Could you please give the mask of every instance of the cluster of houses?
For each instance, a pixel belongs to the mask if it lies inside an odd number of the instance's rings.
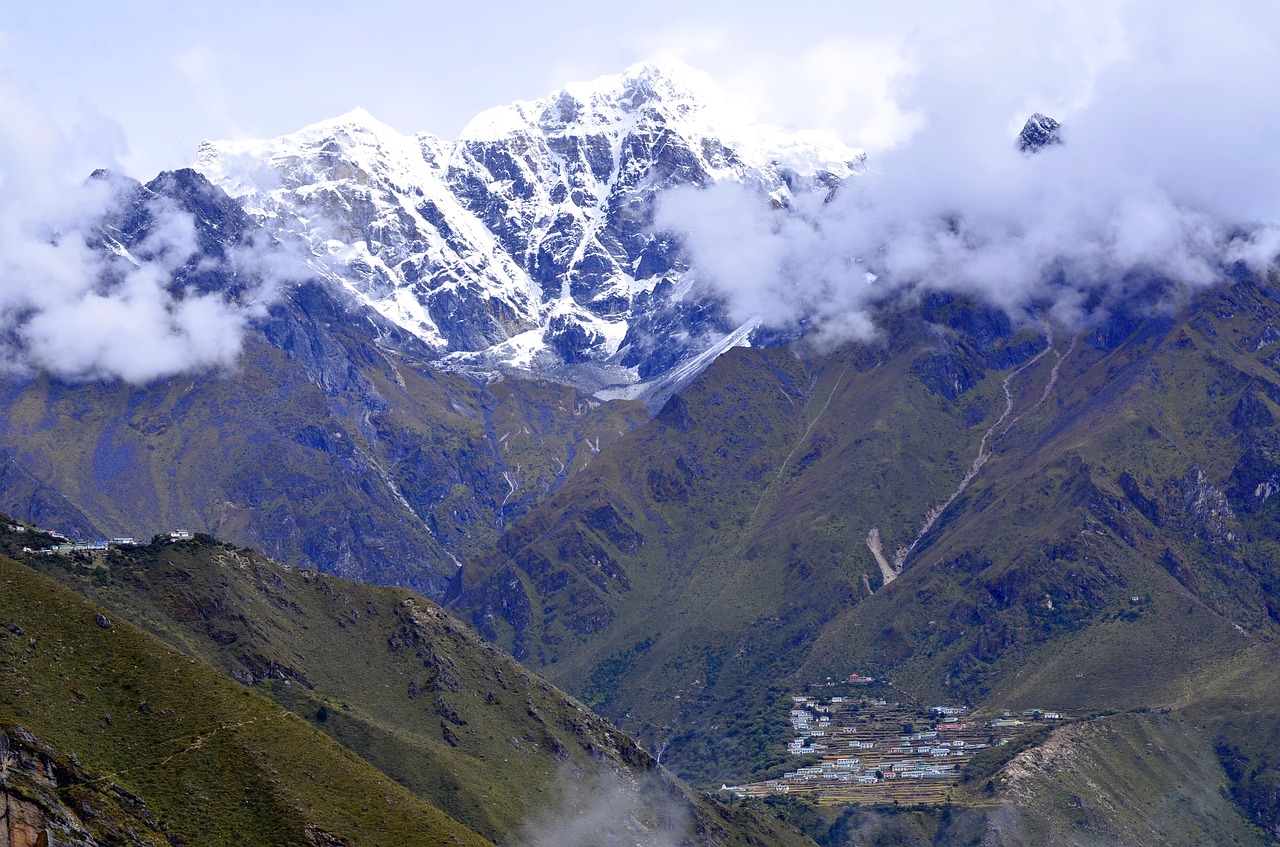
[[[47,547],[41,548],[23,547],[23,553],[47,555],[68,555],[78,553],[101,553],[114,548],[140,546],[146,543],[131,537],[115,537],[108,540],[73,540],[60,532],[35,528],[31,531],[53,538],[55,543]],[[171,530],[167,535],[169,540],[174,541],[192,540],[195,534],[185,529]],[[24,534],[28,532],[28,527],[18,524],[10,524],[6,527],[11,533]]]
[[[803,695],[793,696],[788,718],[796,736],[786,747],[792,756],[816,757],[820,760],[785,773],[782,777],[743,786],[725,786],[721,789],[742,797],[798,793],[824,803],[879,802],[897,800],[905,802],[943,802],[950,788],[959,782],[964,767],[977,751],[1005,742],[1025,729],[1028,721],[1061,720],[1062,714],[1039,709],[1026,710],[1020,718],[1009,712],[990,720],[973,720],[964,706],[942,705],[926,710],[891,703],[882,698],[835,695],[824,699]]]
[[[82,540],[70,540],[64,535],[54,532],[45,532],[49,535],[54,537],[58,542],[46,548],[34,549],[30,547],[24,547],[22,552],[49,555],[66,555],[76,553],[89,553],[104,552],[114,547],[136,546],[142,543],[131,537],[118,537],[107,540],[92,541]]]

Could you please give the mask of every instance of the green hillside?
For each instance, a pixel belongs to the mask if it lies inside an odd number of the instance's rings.
[[[671,743],[665,762],[697,783],[733,781],[785,761],[778,698],[806,684],[858,672],[887,677],[918,700],[1013,708],[1043,706],[1079,711],[1206,704],[1218,694],[1206,680],[1250,650],[1272,651],[1280,613],[1276,542],[1280,467],[1275,462],[1280,306],[1269,286],[1253,281],[1204,296],[1174,317],[1117,314],[1104,329],[1085,333],[1013,327],[997,313],[943,297],[893,315],[886,343],[816,355],[803,349],[737,350],[721,358],[650,423],[625,438],[504,535],[495,551],[468,561],[449,599],[487,634],[651,743]],[[1280,760],[1280,746],[1267,734],[1229,740],[1237,714],[1271,713],[1270,699],[1255,691],[1233,698],[1244,712],[1198,706],[1194,725],[1222,761],[1243,814],[1271,829],[1280,825],[1273,794],[1247,786]],[[1229,764],[1238,745],[1249,765]]]
[[[0,557],[0,675],[0,723],[6,736],[32,736],[69,762],[56,790],[61,802],[80,811],[83,826],[109,844],[116,821],[97,813],[112,808],[99,798],[132,796],[154,818],[145,816],[171,843],[197,845],[418,844],[482,844],[486,841],[376,770],[295,715],[177,651],[11,559]]]
[[[376,587],[284,567],[250,551],[198,536],[194,540],[115,549],[102,556],[24,556],[33,566],[98,601],[114,616],[127,619],[287,708],[416,794],[480,834],[499,843],[512,843],[547,810],[570,808],[585,793],[607,790],[613,804],[626,800],[612,825],[652,825],[673,810],[702,841],[726,845],[766,836],[774,843],[799,843],[800,836],[743,812],[724,818],[728,810],[690,795],[631,740],[476,636],[429,601],[405,590]],[[0,544],[16,551],[40,537],[36,531],[8,532],[0,521]]]

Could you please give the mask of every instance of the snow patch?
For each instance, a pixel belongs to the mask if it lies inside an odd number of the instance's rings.
[[[704,73],[665,57],[587,82],[575,82],[546,97],[488,109],[473,118],[454,143],[424,133],[404,135],[360,108],[270,140],[205,142],[194,167],[264,221],[282,242],[299,244],[312,253],[312,264],[326,277],[337,280],[361,301],[441,352],[445,364],[467,367],[501,365],[540,372],[565,366],[547,339],[551,321],[577,323],[588,335],[603,339],[588,352],[598,370],[592,380],[636,373],[613,365],[633,320],[632,305],[666,279],[675,283],[669,301],[697,300],[700,289],[692,272],[642,273],[638,241],[653,237],[636,229],[635,211],[672,185],[727,181],[752,186],[783,204],[807,181],[820,192],[864,168],[863,153],[818,132],[788,132],[759,122]],[[672,328],[672,340],[692,345],[683,363],[657,380],[616,389],[632,396],[689,378],[727,348],[745,342],[751,328],[693,333],[683,325]],[[555,287],[544,292],[538,278]],[[649,311],[662,306],[646,298]]]

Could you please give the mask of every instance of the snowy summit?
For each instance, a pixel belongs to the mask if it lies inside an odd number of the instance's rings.
[[[864,154],[820,133],[790,133],[757,122],[703,73],[672,59],[637,64],[620,73],[569,85],[545,98],[487,109],[471,121],[453,143],[425,134],[403,135],[360,109],[268,141],[206,142],[194,166],[267,223],[279,239],[303,246],[316,269],[437,350],[443,364],[458,367],[514,367],[573,382],[591,391],[613,387],[641,397],[644,385],[683,369],[726,341],[747,338],[683,280],[689,266],[676,239],[653,229],[654,198],[666,189],[731,181],[758,188],[763,200],[786,204],[798,193],[829,190],[863,168]]]

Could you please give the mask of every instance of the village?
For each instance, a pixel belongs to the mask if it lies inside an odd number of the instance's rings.
[[[1014,714],[1006,712],[984,719],[971,714],[965,706],[937,705],[930,708],[908,706],[849,688],[872,684],[876,680],[853,674],[839,689],[853,692],[825,696],[795,695],[790,698],[789,720],[796,736],[787,745],[788,754],[801,759],[803,765],[776,778],[739,786],[722,786],[721,790],[741,798],[794,795],[822,805],[870,803],[931,804],[947,802],[974,756],[982,750],[1003,744],[1034,727],[1064,720],[1063,713],[1033,708]]]
[[[105,552],[113,548],[141,546],[147,544],[132,537],[114,537],[108,540],[73,540],[60,532],[17,524],[8,524],[6,528],[11,534],[25,534],[29,531],[34,534],[39,534],[53,539],[56,543],[46,547],[36,548],[24,546],[21,551],[29,554],[48,555],[69,555],[77,553],[95,554]],[[188,541],[194,539],[194,533],[185,529],[177,529],[159,537],[171,541]]]

